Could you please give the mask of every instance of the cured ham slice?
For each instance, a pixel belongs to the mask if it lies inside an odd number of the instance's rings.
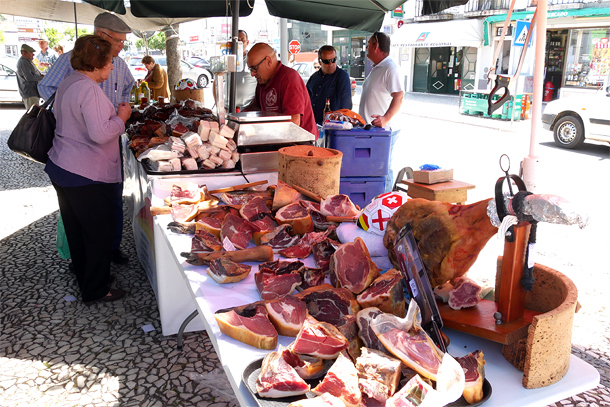
[[[305,380],[313,379],[322,376],[325,372],[326,367],[325,360],[317,357],[306,355],[298,354],[287,348],[280,351],[281,355],[287,363],[293,367],[299,376]]]
[[[360,356],[362,346],[362,342],[358,336],[358,326],[356,322],[356,316],[352,315],[344,315],[339,321],[336,326],[338,329],[345,337],[348,341],[348,346],[346,350],[350,358],[354,361]]]
[[[302,235],[309,232],[313,232],[314,230],[313,222],[308,211],[297,202],[282,207],[275,213],[276,221],[280,224],[290,224],[292,227],[292,235]]]
[[[273,231],[262,236],[260,240],[261,244],[268,245],[276,252],[291,247],[295,245],[300,241],[301,237],[297,235],[291,235],[292,227],[289,223],[277,226]]]
[[[307,309],[305,303],[293,296],[288,295],[275,300],[265,302],[265,306],[270,320],[280,335],[294,337],[298,334],[307,315]]]
[[[278,334],[268,317],[267,312],[264,305],[255,303],[242,307],[237,307],[233,309],[218,310],[215,314],[215,319],[222,333],[234,339],[256,348],[269,350],[273,349],[277,346]]]
[[[314,230],[319,231],[327,230],[329,227],[338,225],[337,223],[328,221],[324,215],[320,212],[320,204],[314,202],[302,200],[300,202],[302,206],[306,208],[309,212],[312,218],[314,225]]]
[[[329,228],[327,231],[321,232],[310,232],[305,234],[299,241],[296,245],[279,251],[279,254],[285,257],[292,258],[306,258],[312,253],[312,249],[315,244],[324,240],[327,239],[328,234],[334,230]]]
[[[288,407],[346,407],[342,400],[328,393],[325,393],[320,396],[312,398],[304,399],[296,401],[288,405]]]
[[[259,270],[254,277],[256,285],[262,300],[272,300],[280,298],[290,294],[302,283],[301,275],[297,272],[279,275],[268,269],[259,269]]]
[[[325,274],[321,268],[314,268],[304,267],[299,270],[302,277],[302,283],[299,288],[304,290],[305,289],[323,284],[324,282]]]
[[[255,196],[241,207],[239,212],[242,217],[247,220],[253,222],[259,219],[266,214],[271,214],[271,210],[267,204],[267,200],[260,196]]]
[[[390,357],[384,353],[364,347],[361,350],[361,354],[356,361],[355,366],[358,372],[360,390],[369,397],[374,399],[383,404],[396,392],[401,378],[401,361],[397,359]]]
[[[297,201],[301,198],[301,194],[289,185],[283,181],[279,180],[274,192],[273,197],[273,202],[272,206],[273,212],[285,206]]]
[[[199,212],[196,218],[197,222],[203,219],[209,217],[218,219],[222,222],[228,213],[232,214],[238,217],[240,216],[238,210],[230,206],[222,205],[223,206],[218,206],[210,208],[204,209],[199,209]]]
[[[176,204],[172,206],[170,214],[172,218],[175,222],[189,222],[195,219],[198,213],[198,208],[196,204],[188,204],[184,205]]]
[[[347,340],[336,327],[328,323],[317,321],[309,315],[305,320],[301,329],[291,347],[292,351],[300,354],[304,354],[318,357],[324,359],[333,359],[337,357],[341,351],[347,348],[348,344]]]
[[[267,354],[263,360],[260,373],[256,381],[256,389],[259,396],[267,398],[279,398],[293,396],[303,395],[309,391],[310,387],[282,357],[278,352],[272,352]]]
[[[334,274],[340,286],[348,289],[355,294],[358,294],[365,290],[380,274],[380,270],[371,259],[367,248],[360,236],[355,238],[354,242],[342,244],[331,257],[330,268],[330,273]]]
[[[407,223],[411,224],[423,262],[430,278],[430,282],[433,287],[441,285],[447,281],[463,276],[476,260],[478,255],[490,238],[496,234],[498,229],[492,225],[486,211],[489,199],[467,205],[459,205],[422,199],[411,199],[401,206],[394,214],[388,224],[383,240],[395,269],[399,267],[394,251],[393,242],[402,227]]]
[[[329,393],[334,396],[340,398],[347,407],[361,407],[362,401],[362,395],[358,383],[358,372],[353,362],[346,357],[340,354],[335,362],[327,373],[323,381],[311,391],[317,395],[321,395],[325,393]]]
[[[455,360],[459,363],[463,370],[465,375],[465,386],[463,394],[466,401],[470,404],[477,403],[482,400],[484,396],[483,389],[483,385],[485,378],[485,372],[484,367],[485,363],[483,351],[477,350],[462,357],[456,357]]]
[[[327,322],[336,326],[345,315],[356,315],[360,308],[354,296],[349,290],[341,288],[335,288],[328,284],[321,284],[321,285],[309,288],[295,295],[306,303],[309,314],[318,321]]]
[[[385,347],[377,337],[371,326],[372,320],[377,316],[384,313],[376,307],[368,307],[359,311],[356,316],[356,321],[359,328],[359,336],[362,340],[365,347],[388,354],[388,352]]]
[[[196,229],[201,229],[206,231],[216,236],[219,240],[221,235],[222,220],[212,217],[206,217],[199,219],[196,223]]]
[[[171,206],[175,204],[195,204],[205,199],[207,195],[207,188],[205,185],[201,187],[195,184],[190,184],[183,188],[177,185],[173,185],[170,192],[170,196],[164,199],[165,206]]]
[[[336,250],[329,239],[324,240],[316,243],[312,246],[312,250],[314,262],[315,265],[320,268],[326,273],[329,269],[330,265],[330,260],[332,255]]]
[[[479,295],[482,289],[478,284],[469,278],[463,277],[458,280],[453,289],[449,291],[448,305],[453,309],[457,310],[464,308],[472,307],[479,303],[480,299]]]
[[[254,232],[259,230],[257,226],[242,218],[229,214],[224,219],[221,228],[221,238],[223,241],[226,237],[231,241],[236,248],[245,249]]]
[[[220,251],[224,248],[221,243],[215,235],[204,230],[196,230],[192,239],[191,253],[203,252]]]
[[[265,191],[239,190],[241,191],[236,191],[220,193],[219,192],[218,196],[225,204],[230,205],[242,205],[246,204],[252,199],[256,197],[260,197],[266,200],[271,200],[271,196],[269,192]]]
[[[261,218],[252,222],[255,225],[261,230],[253,233],[253,238],[256,244],[260,246],[262,236],[271,232],[275,230],[278,226],[277,222],[269,215],[266,215]]]
[[[377,307],[382,311],[396,315],[402,318],[406,315],[405,298],[402,283],[402,274],[397,270],[391,269],[379,277],[364,291],[356,298],[362,308],[373,307]]]
[[[219,258],[211,261],[210,266],[207,270],[208,275],[215,281],[220,284],[239,282],[247,277],[251,270],[251,266],[234,262],[225,258]]]
[[[322,215],[327,216],[351,217],[355,217],[359,216],[360,212],[356,206],[352,202],[348,196],[343,194],[333,195],[327,197],[320,202],[320,211]]]

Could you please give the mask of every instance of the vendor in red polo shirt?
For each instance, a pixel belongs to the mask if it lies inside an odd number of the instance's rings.
[[[255,77],[258,83],[256,88],[254,100],[242,111],[258,111],[273,112],[291,116],[294,123],[318,138],[318,133],[308,92],[303,81],[297,71],[284,65],[278,61],[277,56],[273,48],[265,43],[256,43],[247,54],[247,62],[251,75]]]

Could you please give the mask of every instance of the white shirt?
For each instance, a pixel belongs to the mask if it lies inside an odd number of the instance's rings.
[[[363,85],[359,108],[359,113],[368,124],[373,120],[372,115],[383,115],[387,112],[392,100],[392,93],[403,91],[401,77],[398,68],[389,56],[373,67],[369,75],[365,80]],[[391,125],[392,121],[387,124]]]

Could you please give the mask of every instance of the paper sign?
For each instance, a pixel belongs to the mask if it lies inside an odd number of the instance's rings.
[[[66,302],[71,302],[76,301],[76,297],[72,295],[66,295],[64,298]]]
[[[236,249],[232,242],[227,238],[229,237],[224,237],[223,242],[223,248],[227,251],[235,251]]]
[[[148,324],[143,326],[142,325],[142,330],[147,333],[155,330],[154,326],[152,324]]]

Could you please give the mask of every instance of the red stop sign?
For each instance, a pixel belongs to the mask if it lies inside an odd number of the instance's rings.
[[[289,44],[289,50],[291,54],[295,54],[299,53],[301,49],[301,45],[299,41],[295,40],[292,40]]]

